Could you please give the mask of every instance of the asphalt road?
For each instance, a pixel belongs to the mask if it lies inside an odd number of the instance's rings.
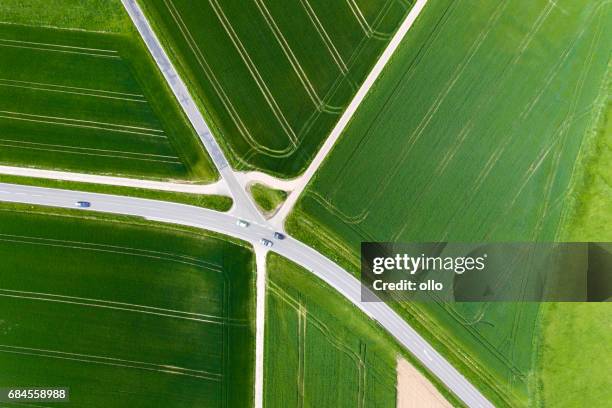
[[[80,209],[85,212],[92,211],[143,217],[150,220],[172,223],[210,230],[244,240],[257,247],[261,238],[273,240],[274,244],[271,250],[289,259],[305,268],[326,282],[348,299],[371,318],[375,320],[392,335],[443,383],[467,405],[471,407],[494,407],[491,403],[394,311],[382,302],[361,302],[361,289],[359,281],[343,269],[308,246],[290,237],[281,241],[273,239],[273,228],[266,222],[251,222],[250,226],[244,228],[237,225],[238,216],[175,203],[127,197],[0,183],[0,201],[23,203],[74,209],[76,201],[88,201],[92,203],[90,209]]]
[[[140,34],[144,42],[171,89],[173,93],[189,120],[224,181],[225,181],[234,199],[233,212],[247,218],[263,221],[263,218],[252,202],[246,195],[245,189],[240,185],[223,152],[210,130],[210,129],[183,81],[173,65],[141,9],[135,0],[122,0],[123,5]]]

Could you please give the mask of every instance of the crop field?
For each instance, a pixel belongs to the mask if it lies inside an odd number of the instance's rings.
[[[20,386],[70,387],[70,403],[61,405],[80,407],[142,407],[149,406],[182,407],[248,406],[253,399],[254,323],[254,262],[251,250],[239,244],[227,241],[211,233],[149,223],[126,217],[76,216],[73,212],[3,204],[0,208],[0,382],[5,387]]]
[[[251,2],[227,2],[216,0],[198,2],[197,6],[189,0],[151,0],[140,2],[198,101],[235,166],[240,169],[259,169],[284,177],[296,176],[303,170],[322,143],[411,7],[412,0],[351,0],[330,2],[325,0],[258,0]]]
[[[40,27],[26,24],[26,15],[13,13],[16,7],[11,3],[0,5],[0,12],[7,8],[6,16],[18,22],[0,22],[0,163],[4,164],[158,179],[187,179],[195,181],[211,181],[217,177],[210,161],[137,35],[119,1],[114,2],[126,24],[123,33],[113,33],[84,29],[82,21],[68,13],[65,24],[74,25],[79,29],[48,27],[37,17],[31,17]],[[121,28],[118,15],[113,17],[111,28]],[[57,23],[53,16],[48,16],[49,24]],[[93,28],[99,29],[99,22],[94,18]],[[32,6],[31,13],[35,14],[37,8]],[[109,11],[105,5],[100,13]],[[47,7],[34,2],[37,7]]]
[[[288,223],[289,231],[354,271],[358,270],[360,241],[428,242],[433,241],[552,241],[563,236],[566,225],[571,222],[574,204],[582,199],[574,188],[587,171],[594,138],[600,133],[607,104],[611,41],[609,27],[611,2],[541,1],[531,2],[439,1],[429,2],[387,68],[303,196]],[[533,338],[538,317],[537,304],[436,305],[421,306],[407,305],[403,314],[441,344],[451,344],[445,352],[460,363],[467,351],[472,359],[461,366],[466,374],[488,387],[488,396],[499,404],[521,405],[526,402],[533,374]]]
[[[363,406],[396,407],[396,365],[397,347],[381,335],[381,329],[328,286],[311,275],[305,270],[278,255],[272,254],[268,258],[268,279],[267,288],[264,398],[266,407],[359,407]]]

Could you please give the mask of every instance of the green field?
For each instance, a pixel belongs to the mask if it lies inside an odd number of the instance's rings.
[[[328,286],[312,276],[305,270],[277,255],[271,254],[268,258],[268,273],[266,309],[264,406],[269,407],[354,407],[363,406],[394,407],[396,399],[396,357],[398,353],[396,346],[381,335],[381,329]]]
[[[58,404],[53,406],[96,407],[141,407],[250,406],[253,397],[254,325],[254,259],[249,248],[211,233],[166,225],[149,223],[126,217],[111,218],[91,213],[85,218],[71,211],[2,204],[0,209],[0,382],[4,386],[70,386],[70,404]]]
[[[261,209],[266,212],[271,212],[277,208],[287,197],[287,192],[280,190],[270,188],[262,184],[257,183],[250,186],[249,189],[252,195],[254,200]]]
[[[539,2],[436,1],[428,4],[338,143],[302,197],[288,223],[289,232],[321,250],[352,271],[358,270],[360,241],[549,241],[562,238],[575,213],[575,204],[581,200],[576,188],[587,172],[595,137],[602,134],[602,117],[609,99],[608,73],[612,37],[609,33],[611,3],[579,1]],[[534,338],[539,317],[537,304],[432,304],[425,306],[408,305],[400,311],[443,351],[499,405],[526,405],[534,388]]]
[[[54,1],[54,6],[65,11],[63,17],[38,1],[24,1],[20,10],[14,1],[0,5],[0,119],[0,163],[4,164],[157,179],[186,179],[205,182],[217,179],[212,165],[145,48],[119,1],[94,2],[78,5],[73,1]],[[106,26],[103,16],[108,18]]]
[[[259,169],[284,177],[296,176],[302,171],[316,152],[410,8],[411,1],[371,0],[353,0],[332,2],[324,0],[229,2],[214,0],[198,2],[197,7],[189,0],[148,0],[140,2],[173,60],[191,89],[235,167],[239,169]]]

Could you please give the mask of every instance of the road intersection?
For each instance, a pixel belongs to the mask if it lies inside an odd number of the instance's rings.
[[[266,264],[262,259],[269,249],[305,268],[327,283],[390,333],[451,391],[469,407],[489,407],[493,406],[479,391],[392,309],[383,302],[361,302],[361,284],[356,278],[333,262],[313,249],[289,236],[282,240],[273,239],[274,231],[283,226],[265,220],[249,196],[239,178],[229,164],[187,88],[175,69],[139,6],[135,0],[121,0],[158,66],[214,163],[234,200],[234,204],[230,212],[226,213],[175,203],[120,196],[0,183],[0,201],[75,209],[76,201],[88,201],[92,203],[90,208],[80,210],[141,217],[149,220],[182,225],[209,230],[234,237],[250,243],[254,246],[259,266]],[[256,348],[260,351],[256,357],[256,407],[263,406],[263,325],[259,324]],[[265,275],[258,273],[257,322],[264,323]],[[264,249],[260,243],[261,238],[274,241],[274,247]],[[401,25],[406,31],[419,13],[411,13],[407,18],[413,21]],[[331,141],[327,141],[329,151],[341,133],[340,129]],[[242,227],[237,224],[240,219],[248,220],[250,226]],[[319,158],[311,170],[313,174],[323,158]],[[298,190],[294,190],[293,203],[303,186]],[[418,0],[421,10],[427,0]],[[360,99],[353,108],[358,106]]]

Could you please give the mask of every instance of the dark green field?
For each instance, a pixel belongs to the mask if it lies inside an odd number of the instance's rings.
[[[242,245],[205,232],[142,222],[132,218],[109,218],[92,214],[88,219],[75,216],[72,212],[3,204],[0,208],[0,382],[3,386],[70,386],[71,403],[56,406],[93,407],[200,407],[247,406],[252,403],[254,346],[254,263],[252,252]]]
[[[185,0],[149,0],[140,2],[205,113],[234,164],[238,169],[259,169],[284,177],[296,176],[303,170],[320,146],[410,8],[411,1],[357,0],[331,2],[323,0],[228,2],[216,0],[193,2]]]
[[[71,1],[54,1],[56,7],[66,8],[64,19],[52,12],[36,12],[46,7],[37,1],[26,1],[20,12],[12,1],[0,6],[0,12],[8,21],[0,18],[0,163],[4,164],[159,179],[187,179],[195,181],[210,181],[216,178],[211,163],[143,45],[119,1],[112,1],[114,9],[107,4],[90,2],[86,7],[79,7]],[[100,15],[108,18],[109,29],[119,32],[105,32]],[[84,20],[97,11],[98,17],[91,19],[91,29]]]
[[[358,270],[360,241],[428,242],[433,241],[550,241],[562,239],[567,225],[571,223],[576,203],[589,198],[580,196],[576,190],[588,168],[595,137],[601,134],[602,118],[608,102],[609,52],[612,47],[610,3],[579,1],[530,2],[430,1],[378,82],[303,196],[288,224],[291,233],[328,254],[350,270]],[[537,304],[501,304],[407,306],[401,310],[405,317],[423,330],[498,405],[520,406],[534,401],[534,338],[539,319]]]

